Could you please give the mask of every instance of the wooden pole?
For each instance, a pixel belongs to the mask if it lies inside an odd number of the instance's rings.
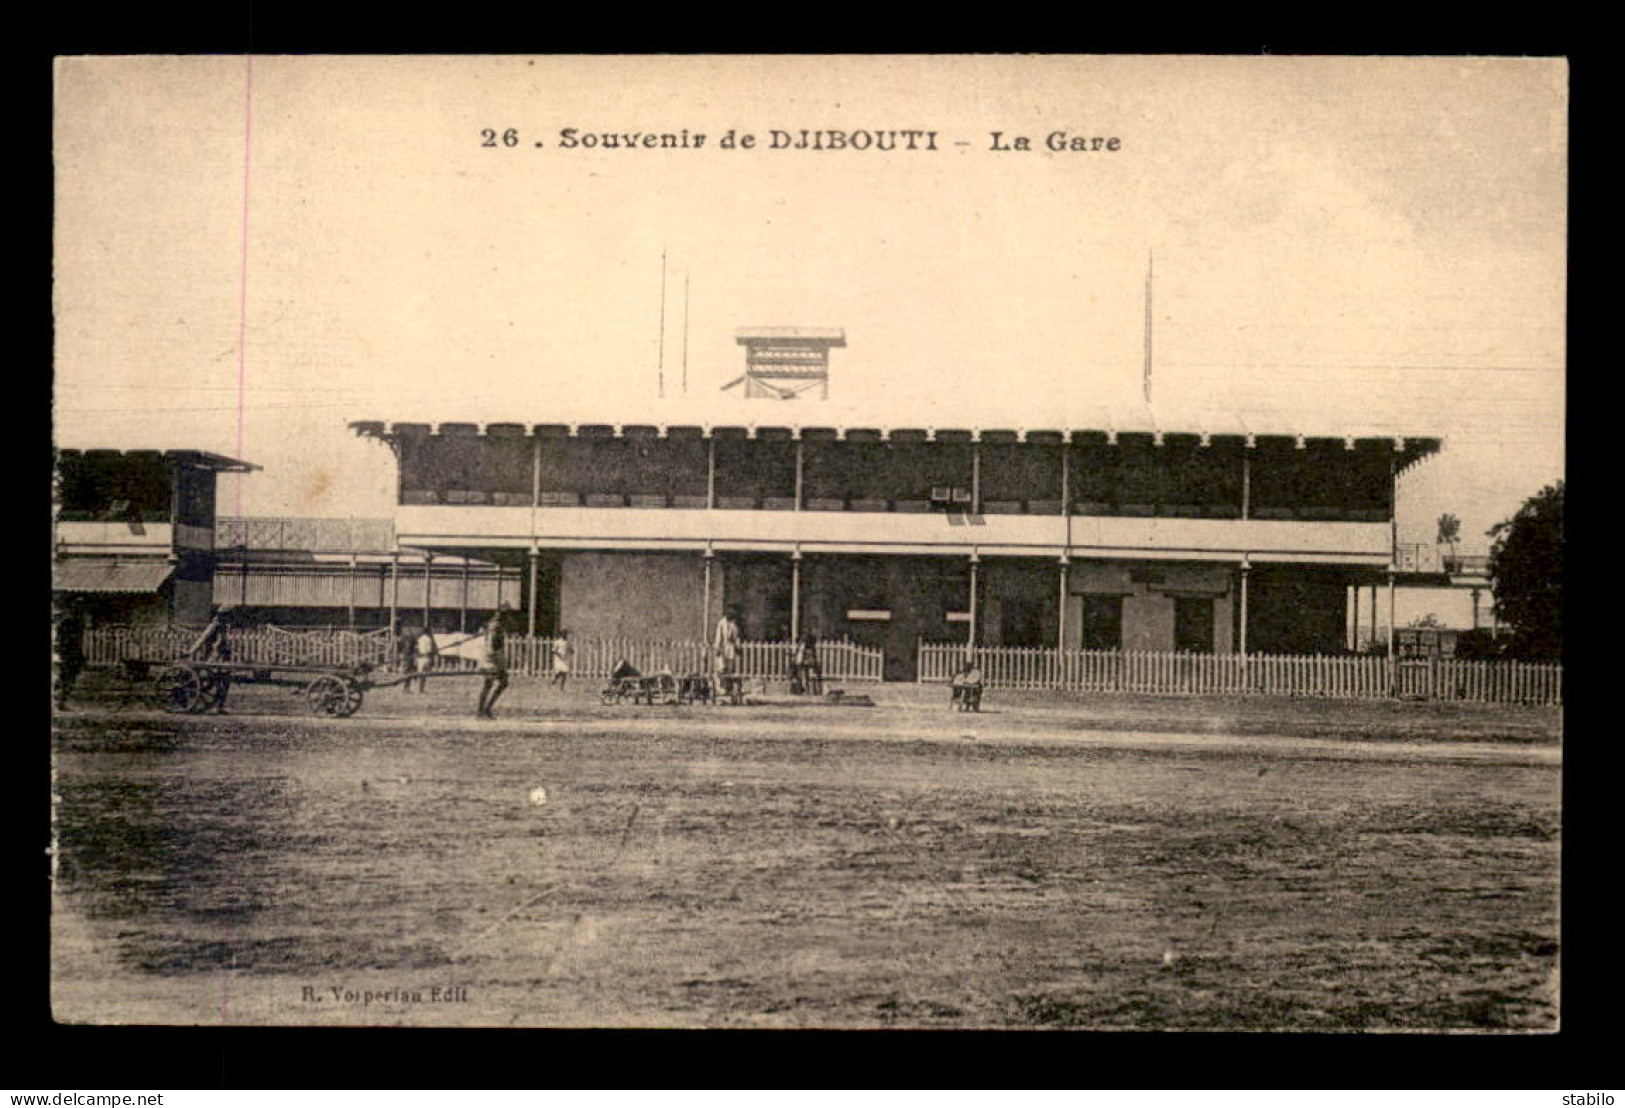
[[[1145,286],[1143,394],[1145,403],[1150,406],[1152,400],[1152,366],[1153,320],[1152,297],[1153,264],[1152,255],[1148,250],[1148,260]]]
[[[664,351],[664,330],[666,299],[666,252],[663,246],[662,257],[662,270],[660,288],[659,338],[657,358],[657,393],[660,398],[664,397],[663,361]]]

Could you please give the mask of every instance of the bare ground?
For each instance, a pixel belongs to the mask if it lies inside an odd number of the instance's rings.
[[[473,690],[374,694],[356,719],[329,722],[290,714],[286,692],[243,688],[228,718],[162,717],[106,686],[89,709],[61,717],[56,737],[57,859],[53,1004],[60,1021],[232,1024],[1427,1030],[1551,1030],[1556,1023],[1560,747],[1552,711],[1445,706],[995,697],[983,717],[948,714],[931,695],[911,694],[874,708],[630,709],[524,686],[512,694],[508,719],[482,723],[463,716]]]

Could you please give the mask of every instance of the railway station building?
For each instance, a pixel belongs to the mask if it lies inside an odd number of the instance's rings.
[[[988,415],[884,425],[821,401],[706,403],[675,399],[517,422],[356,421],[353,431],[389,445],[396,465],[395,539],[400,548],[491,563],[515,580],[523,620],[532,634],[703,639],[723,609],[736,610],[747,639],[844,638],[884,650],[886,679],[912,680],[920,641],[1107,650],[1324,654],[1345,652],[1358,589],[1395,584],[1395,506],[1398,475],[1439,449],[1441,440],[1380,430],[1261,424],[1145,410],[1020,421]]]

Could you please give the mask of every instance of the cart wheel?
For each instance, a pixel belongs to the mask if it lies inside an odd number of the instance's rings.
[[[200,711],[209,699],[207,684],[203,676],[194,667],[182,665],[171,665],[161,670],[154,682],[154,697],[159,707],[169,713],[194,713]]]
[[[330,675],[324,675],[313,680],[307,687],[305,693],[307,704],[314,713],[334,718],[343,718],[353,715],[360,707],[363,695],[362,690],[351,680]]]
[[[612,689],[606,688],[601,690],[600,695],[601,703],[605,705],[613,705],[617,699],[616,692]]]

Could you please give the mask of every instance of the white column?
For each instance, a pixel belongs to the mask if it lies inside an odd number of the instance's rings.
[[[428,631],[431,621],[432,573],[432,565],[433,557],[432,553],[425,552],[424,559],[425,572],[424,577],[425,592],[423,612],[424,618],[424,629]]]
[[[703,563],[702,623],[701,634],[701,641],[708,644],[710,640],[711,620],[710,616],[711,608],[712,576],[714,553],[708,547],[702,555]]]
[[[459,619],[459,631],[466,634],[466,628],[468,611],[470,564],[465,553],[462,565],[461,609]]]
[[[1395,582],[1396,575],[1390,566],[1387,583],[1388,608],[1387,647],[1387,666],[1389,677],[1390,696],[1398,696],[1400,691],[1398,681],[1398,661],[1396,653],[1397,637],[1395,625],[1396,607],[1395,601],[1396,597]]]
[[[979,433],[972,439],[972,513],[979,515],[981,511],[980,460],[980,444]]]
[[[795,442],[795,510],[800,511],[803,505],[804,491],[804,441],[798,437]]]
[[[390,627],[392,634],[398,631],[399,583],[399,550],[392,551],[391,560]]]
[[[1063,559],[1069,558],[1072,534],[1072,504],[1070,488],[1070,455],[1071,451],[1070,432],[1063,439],[1062,448],[1062,502],[1065,533],[1063,553]]]
[[[802,554],[797,550],[791,554],[791,593],[790,636],[792,643],[800,640],[800,603]]]
[[[538,573],[539,552],[533,548],[528,554],[528,579],[529,593],[527,631],[527,635],[533,638],[536,634]]]
[[[1067,628],[1067,614],[1069,595],[1069,560],[1064,554],[1060,560],[1059,571],[1059,596],[1057,642],[1057,649],[1062,651],[1066,650]]]
[[[973,552],[970,556],[969,621],[968,648],[974,648],[977,642],[978,600],[978,578],[979,556]]]
[[[1390,570],[1388,577],[1387,585],[1388,613],[1387,643],[1390,660],[1395,657],[1396,637],[1395,621],[1396,611],[1396,574]]]
[[[1239,633],[1239,652],[1244,658],[1248,652],[1249,582],[1251,566],[1245,559],[1240,566],[1240,583],[1239,596],[1240,610]]]
[[[715,484],[715,471],[716,467],[715,450],[715,441],[714,433],[708,440],[707,473],[707,508],[712,510],[716,507]]]
[[[531,537],[533,542],[538,538],[541,474],[541,439],[532,428],[533,446],[532,498],[531,509]]]

